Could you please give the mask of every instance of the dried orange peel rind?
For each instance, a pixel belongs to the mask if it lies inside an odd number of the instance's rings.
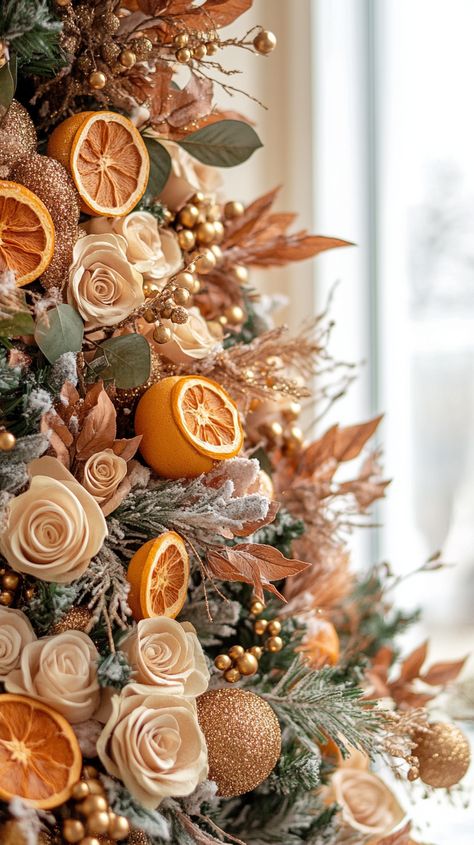
[[[183,540],[176,532],[169,531],[145,543],[132,558],[128,568],[127,577],[131,587],[128,599],[133,615],[136,620],[158,616],[176,618],[183,606],[186,599],[190,572],[189,557]]]

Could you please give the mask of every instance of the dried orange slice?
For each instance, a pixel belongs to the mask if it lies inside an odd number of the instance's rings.
[[[50,263],[54,252],[54,225],[50,213],[42,201],[31,191],[17,182],[0,180],[0,271],[10,270],[15,274],[17,286],[24,286],[38,278],[46,269]]]
[[[78,742],[72,728],[65,718],[50,707],[36,700],[24,696],[12,694],[0,694],[0,800],[7,801],[17,796],[36,809],[49,809],[59,806],[69,799],[72,786],[80,779],[82,765],[82,758]]]
[[[314,621],[314,629],[310,631],[310,635],[299,648],[307,658],[312,668],[320,668],[326,665],[336,665],[339,659],[340,653],[340,642],[335,626],[329,621],[322,616]]]
[[[131,586],[128,601],[134,617],[137,621],[144,618],[163,616],[174,618],[178,615],[186,599],[190,570],[189,559],[183,539],[176,532],[168,531],[143,545],[132,558],[128,567],[127,578]]]
[[[215,461],[234,457],[241,449],[243,442],[243,434],[237,409],[233,401],[219,384],[202,376],[168,377],[149,388],[140,400],[135,414],[135,432],[142,435],[140,450],[146,462],[159,474],[168,478],[193,477],[211,470]]]
[[[138,130],[128,118],[120,114],[107,111],[94,112],[84,112],[67,119],[54,130],[48,142],[48,154],[56,158],[67,167],[73,178],[82,201],[82,210],[89,214],[101,216],[122,216],[131,211],[142,197],[147,187],[149,172],[149,158],[146,146]]]

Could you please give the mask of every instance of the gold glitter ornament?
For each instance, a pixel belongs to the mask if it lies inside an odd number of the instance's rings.
[[[91,621],[93,615],[87,607],[83,606],[70,608],[53,627],[51,631],[52,634],[57,634],[72,630],[85,631]]]
[[[101,53],[102,57],[107,64],[110,65],[114,64],[120,54],[120,48],[115,42],[111,40],[103,44],[101,48]]]
[[[460,729],[451,724],[437,722],[429,725],[429,733],[420,732],[415,738],[417,743],[412,752],[414,757],[418,758],[418,764],[419,776],[424,783],[435,788],[449,788],[458,783],[465,776],[470,764],[470,750],[468,741]]]
[[[16,161],[24,156],[35,153],[37,143],[36,131],[32,120],[26,109],[16,100],[12,101],[6,113],[0,123],[0,166],[10,166]]]
[[[207,743],[209,763],[209,778],[217,783],[219,796],[231,797],[243,794],[255,788],[267,778],[278,761],[281,751],[281,731],[277,717],[269,705],[259,696],[249,691],[229,688],[209,691],[198,697],[197,704],[199,722]]]
[[[131,831],[131,832],[128,838],[126,845],[150,845],[150,841],[147,835],[142,831],[135,829]]]

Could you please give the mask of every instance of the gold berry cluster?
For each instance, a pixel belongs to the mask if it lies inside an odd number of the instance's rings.
[[[215,667],[222,672],[225,680],[229,683],[235,683],[240,680],[242,676],[253,676],[258,670],[260,660],[265,650],[272,653],[279,652],[283,647],[283,641],[280,636],[281,630],[281,623],[277,620],[257,619],[254,624],[254,631],[259,637],[266,636],[263,645],[254,645],[246,650],[242,645],[232,645],[227,652],[217,655],[214,661]],[[258,616],[264,611],[264,604],[258,600],[253,600],[250,610],[252,615]]]
[[[304,434],[297,422],[302,410],[300,402],[296,401],[291,401],[281,409],[278,419],[263,422],[258,426],[257,433],[258,437],[266,440],[269,449],[279,449],[285,454],[289,455],[299,451],[303,444]],[[273,381],[278,382],[272,374],[276,359],[270,357],[265,361],[268,369],[266,384],[271,387]],[[253,371],[246,371],[246,380],[251,384],[255,378]],[[255,410],[260,406],[257,400],[251,409]]]
[[[118,815],[111,811],[102,783],[98,778],[98,773],[96,769],[90,766],[85,766],[82,773],[82,779],[72,788],[72,799],[74,805],[71,817],[64,820],[62,828],[63,839],[68,843],[80,845],[107,845],[127,839],[130,833],[130,825],[126,817]]]
[[[175,51],[175,57],[178,62],[182,64],[187,64],[193,60],[202,61],[206,56],[211,57],[215,55],[219,49],[219,45],[217,33],[213,30],[205,32],[202,31],[190,32],[184,30],[179,32],[174,36],[172,46]]]
[[[201,282],[195,277],[196,265],[192,263],[186,268],[171,279],[161,291],[155,283],[145,282],[143,289],[147,301],[144,307],[143,316],[146,321],[154,324],[153,338],[157,344],[164,344],[171,340],[173,335],[172,330],[161,322],[164,318],[175,324],[185,324],[189,317],[187,307],[191,305],[193,295],[199,291]]]
[[[6,607],[11,607],[20,606],[33,598],[35,590],[31,583],[28,580],[5,565],[0,566],[0,605]]]

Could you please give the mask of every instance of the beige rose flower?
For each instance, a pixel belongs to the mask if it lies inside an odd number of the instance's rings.
[[[143,277],[130,263],[126,255],[127,244],[124,238],[113,234],[85,235],[77,241],[73,250],[73,260],[70,268],[67,295],[67,302],[76,308],[85,322],[86,330],[118,323],[144,302],[143,285]]]
[[[342,818],[349,827],[367,836],[374,837],[368,841],[375,844],[381,837],[386,836],[404,819],[405,814],[395,797],[382,780],[372,773],[359,768],[339,768],[333,775],[331,779],[331,792],[334,799],[342,808]]]
[[[159,352],[175,363],[186,363],[206,357],[214,350],[221,348],[221,339],[210,331],[208,324],[197,307],[191,307],[188,312],[188,321],[183,324],[175,324],[168,320],[162,320],[163,324],[173,330],[173,338],[168,343],[159,345]]]
[[[175,211],[181,208],[190,198],[193,194],[199,191],[213,198],[217,198],[224,182],[219,169],[201,163],[176,143],[160,139],[160,143],[165,147],[171,156],[172,170],[165,186],[159,196],[160,201],[170,209]]]
[[[27,645],[22,652],[20,668],[9,673],[5,681],[7,692],[33,697],[53,707],[67,718],[71,725],[86,721],[94,714],[100,704],[100,689],[97,678],[97,661],[99,656],[96,647],[88,635],[80,631],[72,630],[55,636],[42,638]]]
[[[176,694],[154,693],[147,687],[133,684],[125,687],[120,696],[112,698],[112,712],[97,743],[98,755],[108,773],[121,779],[133,797],[148,809],[155,809],[164,798],[190,795],[199,783],[207,777],[207,750],[205,740],[199,726],[195,700]]]
[[[103,514],[95,499],[79,484],[57,459],[52,457],[43,457],[32,462],[28,467],[32,480],[28,491],[15,497],[9,504],[7,514],[7,527],[0,537],[0,549],[10,566],[16,571],[35,576],[41,580],[68,583],[78,578],[87,568],[92,557],[98,553],[107,534],[107,528]]]
[[[28,619],[24,613],[18,610],[4,607],[0,607],[0,680],[3,681],[8,674],[19,666],[22,652],[25,647],[30,643],[36,640],[36,636]]]
[[[147,279],[161,281],[165,283],[168,278],[176,273],[183,265],[183,259],[176,235],[170,230],[159,229],[157,220],[150,212],[138,211],[121,218],[93,218],[86,223],[84,227],[88,234],[98,234],[111,233],[123,237],[126,243],[126,256],[130,263]]]
[[[133,631],[119,647],[127,656],[130,664],[134,670],[134,680],[138,683],[162,688],[165,693],[171,687],[178,689],[180,693],[189,696],[197,696],[206,691],[210,676],[202,649],[193,626],[189,623],[180,623],[173,619],[162,616],[140,620]]]
[[[106,516],[111,510],[103,504],[111,501],[120,486],[127,477],[127,461],[109,448],[96,453],[90,456],[84,465],[83,472],[82,485],[101,507]],[[115,506],[119,504],[120,499]]]

